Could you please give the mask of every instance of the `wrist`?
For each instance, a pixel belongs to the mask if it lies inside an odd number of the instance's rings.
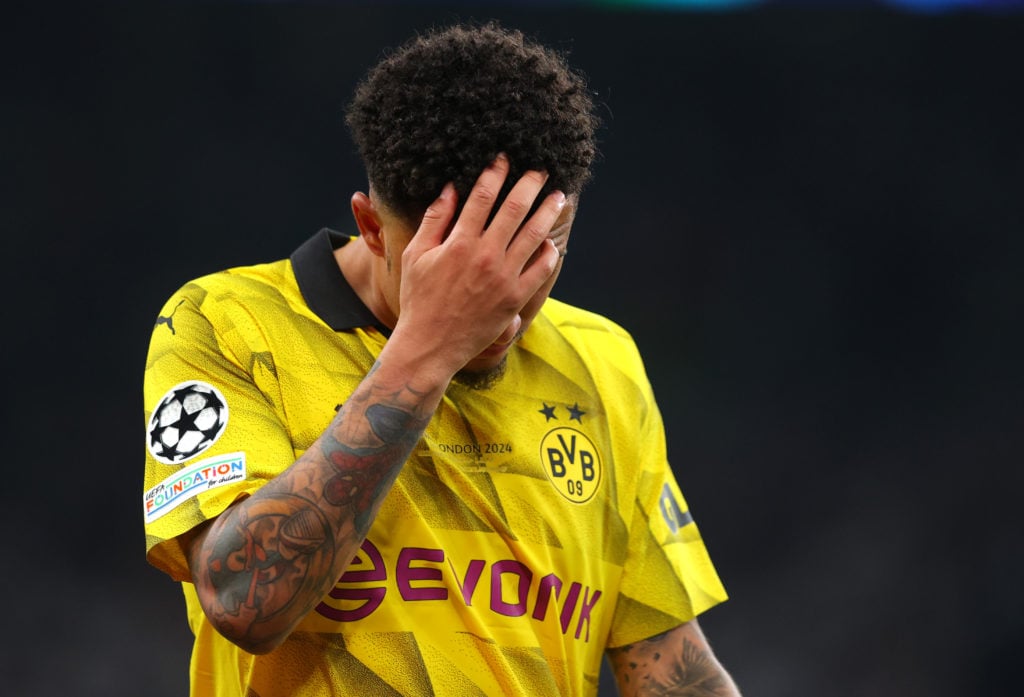
[[[451,353],[405,334],[400,328],[396,328],[384,347],[378,359],[376,373],[379,379],[405,385],[417,393],[443,392],[462,365],[457,365]]]

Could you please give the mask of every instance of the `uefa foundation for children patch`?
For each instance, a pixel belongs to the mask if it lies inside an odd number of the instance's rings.
[[[147,524],[161,517],[188,500],[205,491],[245,479],[246,475],[246,466],[245,455],[242,451],[203,459],[176,472],[143,494],[143,505],[145,520]]]
[[[148,449],[155,459],[165,464],[181,464],[207,450],[222,435],[228,420],[228,406],[223,394],[210,384],[199,381],[187,381],[177,385],[167,392],[153,410],[148,427]]]

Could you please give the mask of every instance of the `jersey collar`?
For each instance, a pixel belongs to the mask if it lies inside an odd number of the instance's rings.
[[[352,238],[340,232],[327,228],[323,228],[293,252],[290,258],[293,271],[301,293],[307,304],[326,324],[336,331],[343,331],[361,327],[374,327],[386,335],[391,334],[361,300],[342,273],[333,252],[348,243]]]

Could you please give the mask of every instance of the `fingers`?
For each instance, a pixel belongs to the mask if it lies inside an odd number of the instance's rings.
[[[548,195],[529,219],[524,222],[549,177],[543,172],[529,170],[516,182],[487,226],[487,222],[511,167],[503,152],[481,173],[469,194],[452,230],[452,221],[457,205],[457,197],[452,184],[446,184],[440,196],[426,210],[411,247],[429,249],[441,245],[447,239],[453,244],[460,244],[459,240],[469,242],[490,254],[500,254],[516,271],[523,272],[529,265],[535,274],[550,266],[552,271],[559,255],[554,251],[555,262],[550,262],[547,250],[541,249],[566,202],[563,192],[554,192]]]
[[[560,190],[549,194],[529,219],[523,222],[548,179],[547,172],[527,171],[513,186],[480,239],[491,249],[503,251],[507,263],[520,274],[520,288],[530,293],[541,286],[553,272],[557,264],[559,254],[555,245],[548,237],[566,203],[566,196]],[[459,225],[469,209],[474,221],[486,220],[508,171],[508,162],[502,153],[491,167],[482,174],[468,198]],[[474,225],[465,229],[479,230]]]
[[[476,237],[486,232],[489,242],[504,249],[517,233],[548,178],[547,173],[536,171],[527,171],[515,184],[498,209],[488,226],[487,222],[511,167],[505,153],[500,153],[490,165],[481,173],[469,194],[453,235],[461,234]]]
[[[524,265],[530,260],[543,242],[548,240],[552,229],[566,203],[566,198],[562,192],[556,191],[548,195],[533,215],[517,232],[508,247],[508,254],[512,260]],[[556,249],[555,255],[557,259],[558,254]]]
[[[480,175],[469,194],[452,235],[456,237],[461,234],[475,237],[479,236],[486,226],[487,220],[498,196],[509,171],[509,160],[502,152]]]
[[[444,186],[440,195],[426,210],[414,239],[428,248],[434,247],[441,243],[450,225],[457,206],[457,199],[453,183],[449,183]]]
[[[545,238],[526,263],[520,276],[520,287],[525,297],[530,297],[548,281],[554,272],[559,260],[559,253],[555,244],[552,240]]]
[[[492,241],[496,245],[507,247],[516,235],[534,204],[535,200],[542,189],[548,178],[547,173],[535,171],[527,171],[514,185],[496,213],[487,231],[488,235],[493,237]]]

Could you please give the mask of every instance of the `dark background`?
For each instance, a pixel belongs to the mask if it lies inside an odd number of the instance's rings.
[[[140,503],[143,431],[141,380],[149,334],[161,303],[185,280],[224,267],[281,258],[323,224],[348,230],[348,196],[365,185],[340,115],[358,77],[390,47],[435,22],[496,16],[565,51],[588,76],[606,119],[595,181],[584,194],[567,265],[554,295],[606,314],[630,330],[641,347],[665,417],[674,467],[732,599],[701,618],[713,645],[748,697],[1010,695],[1024,645],[1022,533],[1022,302],[1024,15],[907,14],[875,7],[768,7],[719,13],[408,5],[321,4],[37,4],[3,9],[3,356],[8,386],[0,415],[7,450],[2,504],[5,694],[178,696],[186,692],[189,637],[178,587],[145,563]]]

